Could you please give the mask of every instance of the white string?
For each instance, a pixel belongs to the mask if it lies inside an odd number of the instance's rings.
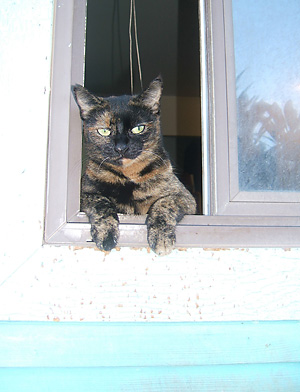
[[[138,66],[140,83],[141,87],[141,90],[143,90],[142,73],[140,57],[139,51],[138,36],[137,28],[136,15],[136,11],[135,0],[131,0],[130,5],[130,12],[129,27],[129,31],[130,53],[130,73],[131,89],[131,93],[133,96],[134,88],[133,72],[132,51],[132,17],[133,15],[134,23],[135,37],[136,51]]]
[[[134,16],[135,34],[136,47],[137,59],[138,63],[139,75],[141,90],[143,90],[142,73],[140,58],[139,50],[138,37],[137,26],[136,13],[135,0],[133,0],[134,6]]]
[[[132,14],[133,4],[133,0],[131,0],[130,5],[130,11],[129,28],[129,36],[130,50],[130,54],[129,58],[130,62],[130,73],[131,91],[131,95],[133,95],[133,75],[132,58],[132,37],[131,33],[132,27]]]

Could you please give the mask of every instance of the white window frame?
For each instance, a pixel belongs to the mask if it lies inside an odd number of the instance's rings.
[[[241,210],[238,201],[230,199],[230,185],[228,181],[230,161],[227,148],[229,144],[228,129],[234,116],[234,110],[231,105],[234,101],[228,86],[232,81],[232,54],[224,33],[230,34],[230,0],[199,0],[200,39],[201,51],[200,59],[201,81],[201,114],[203,161],[204,215],[186,216],[177,228],[177,247],[296,247],[300,245],[300,213],[296,216],[286,213],[285,205],[275,204],[279,208],[275,216],[274,210],[266,210],[266,203],[243,202],[244,206]],[[80,211],[80,188],[82,141],[82,132],[78,109],[71,95],[71,85],[77,83],[82,84],[84,79],[84,63],[86,16],[86,2],[79,0],[71,0],[67,2],[57,0],[55,6],[49,128],[47,180],[45,216],[44,244],[91,246],[90,225],[85,214]],[[128,216],[120,215],[120,237],[119,246],[147,246],[147,238],[145,216]],[[299,204],[294,203],[294,215],[299,211]]]

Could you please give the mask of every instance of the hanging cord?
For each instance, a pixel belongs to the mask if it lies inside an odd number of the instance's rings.
[[[134,88],[133,68],[132,53],[132,16],[134,20],[135,44],[136,46],[136,51],[138,66],[140,83],[141,87],[141,90],[143,90],[142,74],[140,58],[139,52],[138,35],[137,28],[136,15],[136,11],[135,0],[131,0],[130,3],[130,11],[129,28],[129,32],[130,54],[130,73],[131,89],[131,93],[133,96]]]

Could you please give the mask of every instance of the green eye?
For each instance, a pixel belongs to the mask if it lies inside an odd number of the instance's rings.
[[[98,133],[102,136],[109,136],[111,132],[109,129],[98,129],[98,131],[97,129]]]
[[[137,126],[131,129],[131,132],[134,134],[138,134],[142,132],[144,130],[145,126],[144,125],[141,125]]]

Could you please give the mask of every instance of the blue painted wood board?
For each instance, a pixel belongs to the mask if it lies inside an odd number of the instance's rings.
[[[300,322],[290,322],[232,322],[202,323],[76,323],[0,322],[0,391],[132,391],[290,391],[300,391]]]
[[[260,364],[256,365],[231,365],[176,367],[143,367],[87,368],[22,368],[0,369],[0,392],[16,392],[57,392],[61,391],[68,392],[84,391],[89,392],[99,391],[103,392],[110,391],[127,391],[134,392],[164,391],[181,392],[190,391],[213,392],[217,391],[232,392],[254,391],[265,392],[300,392],[300,364]]]
[[[248,363],[300,362],[300,322],[228,322],[206,323],[66,323],[0,322],[0,366],[38,367],[79,366],[185,366]]]

